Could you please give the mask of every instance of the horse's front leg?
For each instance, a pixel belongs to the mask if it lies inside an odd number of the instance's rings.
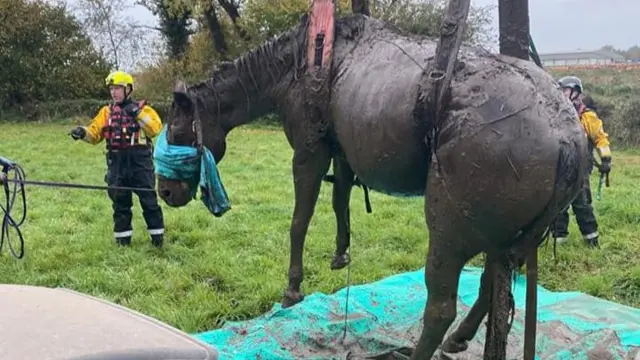
[[[288,275],[289,283],[282,302],[284,308],[289,307],[303,300],[304,296],[300,289],[303,278],[303,251],[305,239],[310,221],[313,215],[320,189],[323,176],[327,173],[331,159],[329,147],[324,144],[320,143],[312,149],[306,148],[294,150],[293,165],[293,173],[295,197],[295,202],[290,232],[290,262]]]
[[[350,261],[349,256],[346,252],[350,245],[350,212],[349,207],[351,192],[354,181],[354,173],[345,158],[335,157],[333,164],[333,170],[335,178],[333,186],[333,190],[332,203],[337,225],[336,242],[336,251],[331,263],[331,269],[336,270],[341,269],[348,265]]]

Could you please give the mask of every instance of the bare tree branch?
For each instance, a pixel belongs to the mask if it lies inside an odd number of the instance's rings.
[[[77,0],[75,6],[76,13],[86,31],[90,34],[96,48],[101,50],[104,56],[117,68],[132,68],[141,62],[147,53],[142,51],[141,44],[146,42],[149,34],[148,29],[153,28],[140,24],[134,20],[124,15],[127,10],[133,7],[132,0]]]
[[[225,40],[223,31],[217,16],[215,6],[213,2],[211,2],[204,12],[205,19],[206,19],[210,34],[211,38],[212,44],[216,50],[221,56],[224,59],[226,59],[228,52],[228,46]]]
[[[352,9],[353,13],[358,13],[369,16],[371,15],[369,7],[369,1],[367,0],[352,0]],[[392,0],[391,2],[392,6],[395,1],[396,0]]]
[[[218,0],[218,4],[223,8],[230,18],[233,24],[236,31],[243,40],[249,42],[251,38],[247,31],[240,26],[236,21],[241,17],[238,10],[238,6],[229,0]]]
[[[142,24],[137,24],[130,26],[135,29],[144,29],[157,31],[162,32],[162,29],[158,27],[151,26]]]

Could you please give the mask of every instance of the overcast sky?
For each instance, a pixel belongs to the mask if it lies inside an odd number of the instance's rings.
[[[529,0],[531,33],[539,53],[574,51],[574,50],[595,50],[606,44],[610,44],[617,48],[626,49],[640,43],[640,0]],[[471,0],[472,6],[482,6],[493,5],[493,33],[496,40],[498,32],[497,27],[498,21],[497,0]],[[153,25],[156,21],[153,15],[147,10],[138,6],[130,11],[130,15],[145,24]]]
[[[571,51],[576,50],[595,50],[606,44],[612,45],[617,48],[626,49],[636,44],[640,45],[640,0],[529,0],[530,31],[539,53]],[[471,0],[472,6],[479,6],[496,5],[493,12],[494,34],[498,33],[497,27],[498,21],[497,0]]]

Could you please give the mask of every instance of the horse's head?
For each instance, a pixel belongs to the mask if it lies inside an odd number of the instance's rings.
[[[202,145],[209,149],[217,162],[221,161],[225,153],[227,133],[234,128],[275,110],[275,104],[289,89],[292,82],[304,67],[305,63],[302,57],[305,42],[306,26],[297,26],[284,34],[265,43],[253,50],[247,52],[232,62],[223,62],[215,70],[211,79],[187,88],[183,81],[178,81],[174,89],[172,107],[166,119],[167,129],[166,138],[169,145],[197,146],[197,119],[201,125],[202,135]],[[172,180],[158,176],[159,196],[170,206],[184,206],[191,200],[193,192],[187,181]],[[302,24],[306,23],[305,16]]]
[[[169,145],[176,145],[198,147],[198,131],[203,140],[201,145],[209,149],[217,162],[221,162],[226,150],[226,133],[237,124],[244,122],[248,116],[245,105],[238,104],[233,94],[224,94],[213,96],[215,90],[211,84],[201,84],[192,89],[188,89],[183,81],[178,80],[174,89],[172,106],[166,120],[167,128],[166,139]],[[174,180],[158,176],[159,197],[171,206],[177,207],[186,205],[191,199],[192,195],[189,183],[185,180]],[[209,87],[209,91],[205,91],[203,87]]]

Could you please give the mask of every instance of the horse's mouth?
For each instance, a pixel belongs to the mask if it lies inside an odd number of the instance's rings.
[[[181,207],[187,205],[191,199],[191,196],[189,186],[186,182],[172,180],[168,180],[160,178],[158,180],[158,194],[161,199],[169,206],[174,207]]]

